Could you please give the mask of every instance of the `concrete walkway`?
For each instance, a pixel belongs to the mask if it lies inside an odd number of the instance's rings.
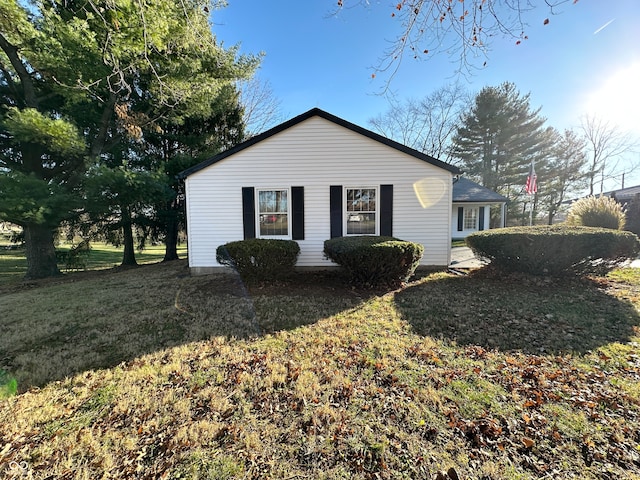
[[[461,268],[465,269],[472,268],[479,268],[487,263],[476,258],[473,253],[471,249],[467,247],[453,247],[451,250],[451,260],[450,267],[455,268]]]
[[[465,269],[472,268],[479,268],[487,263],[476,258],[470,248],[466,247],[453,247],[451,250],[451,260],[450,267],[455,268],[461,268]],[[631,262],[630,267],[636,268],[640,268],[640,258],[639,258]]]

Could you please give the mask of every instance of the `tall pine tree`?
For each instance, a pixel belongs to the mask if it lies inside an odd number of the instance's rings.
[[[510,217],[520,218],[520,222],[524,221],[526,203],[529,199],[524,196],[524,186],[531,162],[535,162],[537,170],[544,170],[549,157],[553,138],[552,129],[543,127],[546,119],[540,116],[540,109],[533,110],[530,105],[530,95],[521,95],[513,83],[506,82],[497,87],[485,87],[478,93],[472,106],[462,115],[462,122],[453,139],[452,146],[453,156],[459,159],[463,169],[468,176],[484,186],[501,194],[510,199],[509,208]]]
[[[538,175],[541,186],[538,192],[539,206],[547,213],[547,223],[552,224],[556,216],[563,208],[572,195],[577,196],[587,185],[587,158],[585,154],[585,147],[584,140],[572,130],[565,130],[563,134],[555,133],[554,147],[552,151],[552,155],[545,168]]]

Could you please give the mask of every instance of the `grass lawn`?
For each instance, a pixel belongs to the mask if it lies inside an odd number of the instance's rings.
[[[0,242],[0,284],[16,281],[20,279],[26,274],[27,266],[23,248],[11,249],[6,248],[15,246],[7,242]],[[123,247],[115,247],[108,244],[97,242],[91,242],[91,249],[86,258],[86,270],[96,270],[114,268],[122,263]],[[136,251],[136,259],[139,264],[157,263],[163,259],[165,249],[164,245],[148,246],[144,251]],[[182,257],[186,256],[186,244],[178,247],[178,254]],[[64,252],[70,249],[72,245],[62,244],[57,249]],[[65,266],[62,262],[59,266],[61,271],[65,271]]]
[[[20,393],[0,402],[0,477],[7,478],[244,479],[357,479],[436,478],[437,473],[453,468],[460,479],[639,479],[640,473],[640,270],[622,269],[603,279],[553,281],[519,276],[498,279],[480,271],[464,277],[432,272],[393,292],[368,292],[351,289],[336,273],[301,273],[287,283],[247,286],[230,274],[190,277],[185,260],[130,269],[80,272],[49,280],[25,283],[15,280],[0,285],[0,367],[16,377]]]

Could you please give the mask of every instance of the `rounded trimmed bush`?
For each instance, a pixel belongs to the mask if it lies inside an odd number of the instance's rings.
[[[561,276],[599,274],[603,274],[631,259],[637,257],[640,252],[640,241],[634,233],[601,228],[553,225],[551,226],[515,227],[483,231],[469,235],[466,239],[467,244],[477,256],[491,261],[492,266],[501,270],[522,272],[537,275]]]
[[[292,240],[262,239],[248,239],[240,241],[230,242],[217,248],[216,253],[216,260],[221,264],[235,268],[244,280],[248,281],[281,279],[292,273],[293,269],[296,264],[300,249],[298,243]]]
[[[372,287],[381,286],[395,287],[409,279],[417,267],[424,251],[423,245],[398,239],[393,237],[377,236],[350,236],[330,239],[324,242],[324,254],[328,258],[344,268],[348,273],[352,282],[360,286]]]
[[[613,198],[606,196],[589,196],[573,202],[568,212],[566,221],[567,225],[576,226],[597,227],[621,230],[624,228],[626,218],[625,213],[621,205]]]

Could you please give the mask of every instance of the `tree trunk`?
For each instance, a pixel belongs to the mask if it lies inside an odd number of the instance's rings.
[[[48,227],[36,224],[27,224],[23,227],[25,239],[27,266],[26,279],[35,279],[55,276],[60,274],[57,263],[54,245],[53,231]]]
[[[177,253],[178,233],[178,219],[176,210],[171,210],[167,217],[165,235],[165,255],[163,261],[170,261],[180,259]]]
[[[122,216],[124,244],[124,251],[123,255],[122,266],[137,266],[135,255],[133,235],[131,217],[127,209],[122,209]]]

